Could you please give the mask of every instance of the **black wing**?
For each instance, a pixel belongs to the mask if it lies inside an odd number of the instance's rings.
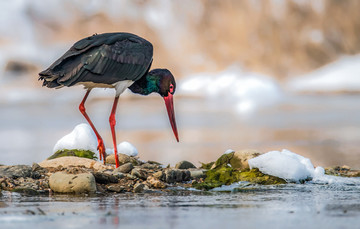
[[[149,69],[152,61],[153,51],[152,44],[146,40],[133,34],[125,33],[104,33],[106,34],[95,35],[83,39],[77,42],[61,57],[56,61],[47,69],[39,73],[39,79],[43,80],[43,85],[51,88],[55,87],[70,86],[83,82],[89,82],[107,84],[113,84],[119,81],[126,80],[130,80],[135,81],[142,77]]]

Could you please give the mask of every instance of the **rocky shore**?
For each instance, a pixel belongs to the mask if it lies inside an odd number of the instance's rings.
[[[229,185],[235,182],[242,181],[265,185],[283,184],[288,182],[281,178],[261,173],[258,169],[250,169],[247,161],[252,158],[259,156],[261,153],[255,150],[244,150],[242,151],[234,151],[223,154],[217,161],[204,164],[198,168],[192,163],[188,161],[182,161],[177,163],[175,167],[165,166],[153,161],[142,161],[137,157],[133,157],[123,154],[119,154],[119,158],[120,166],[116,169],[114,165],[115,161],[114,155],[109,155],[106,160],[106,165],[93,159],[83,157],[62,155],[39,163],[35,163],[31,166],[26,165],[0,166],[0,190],[12,191],[30,195],[34,195],[56,193],[79,194],[88,193],[104,194],[133,192],[134,193],[143,193],[164,192],[168,191],[170,187],[175,187],[194,188],[202,190],[209,190],[224,185]],[[359,176],[360,172],[345,166],[341,167],[337,167],[329,168],[325,170],[327,174],[342,176]]]

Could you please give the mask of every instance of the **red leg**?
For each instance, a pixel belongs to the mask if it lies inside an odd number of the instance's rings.
[[[114,101],[111,113],[109,119],[110,126],[112,134],[114,148],[115,160],[116,164],[116,168],[119,167],[119,162],[117,154],[117,148],[116,139],[115,128],[116,122],[115,115],[118,101],[119,97],[120,96],[116,96],[114,100]]]
[[[91,90],[90,88],[86,93],[82,101],[79,106],[79,109],[80,111],[86,119],[92,128],[96,135],[98,140],[98,147],[100,159],[101,160],[103,159],[105,165],[106,158],[105,147],[102,139],[92,122],[86,112],[86,110],[84,105],[87,98]]]

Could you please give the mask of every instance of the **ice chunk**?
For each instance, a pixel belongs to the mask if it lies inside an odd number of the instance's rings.
[[[53,152],[64,149],[76,149],[89,150],[93,152],[97,152],[97,143],[98,145],[97,139],[95,134],[91,128],[88,124],[83,123],[78,125],[77,125],[71,133],[61,138],[55,145],[53,149]]]
[[[125,155],[132,156],[137,156],[138,154],[138,152],[135,146],[128,142],[124,141],[117,145],[117,147],[118,153],[127,154]],[[114,150],[109,148],[107,148],[106,151],[107,154],[113,154],[114,152]]]
[[[272,151],[249,160],[248,162],[251,169],[254,168],[258,168],[261,172],[266,174],[271,175],[282,178],[290,182],[300,182],[301,180],[305,180],[314,176],[314,167],[309,159],[294,153],[285,149],[281,151]]]

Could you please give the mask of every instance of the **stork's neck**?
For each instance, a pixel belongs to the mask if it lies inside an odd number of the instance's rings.
[[[147,95],[153,92],[159,92],[159,83],[160,77],[156,75],[151,75],[148,73],[141,78],[133,83],[129,88],[133,93],[141,94],[143,95]]]

